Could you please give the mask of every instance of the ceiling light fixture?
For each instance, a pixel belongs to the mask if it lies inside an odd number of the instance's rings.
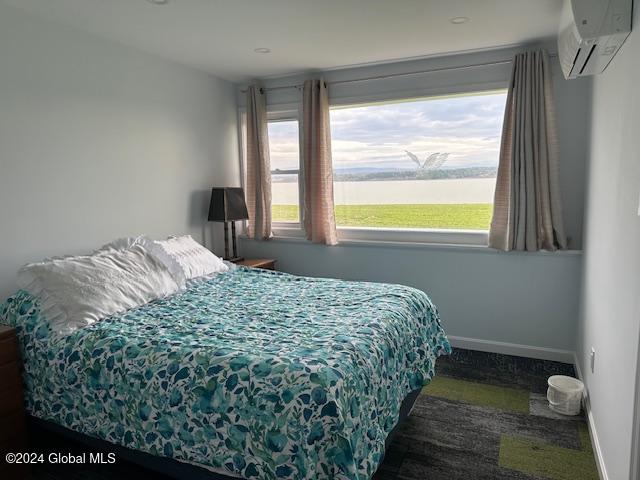
[[[457,25],[467,23],[470,19],[467,17],[461,16],[459,17],[455,17],[450,19],[450,23],[455,24]]]
[[[268,48],[255,48],[254,51],[256,53],[263,54],[267,54],[271,52],[272,51]]]
[[[165,5],[169,3],[169,0],[146,0],[150,3],[154,5]]]

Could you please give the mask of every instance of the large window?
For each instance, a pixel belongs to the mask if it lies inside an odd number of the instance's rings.
[[[491,92],[331,108],[332,149],[334,170],[334,196],[338,227],[363,227],[381,229],[419,229],[488,230],[491,218],[502,122],[507,92]]]
[[[506,91],[496,91],[435,97],[378,103],[331,107],[331,118],[335,213],[338,227],[342,227],[345,238],[389,238],[390,233],[366,234],[362,230],[354,237],[355,228],[384,231],[395,230],[434,231],[457,232],[455,239],[452,232],[433,241],[467,242],[470,237],[459,237],[463,231],[486,232],[490,226]],[[301,221],[301,193],[299,125],[297,111],[270,113],[268,124],[272,180],[272,217],[275,228],[287,226],[299,228]]]
[[[285,115],[268,120],[268,127],[272,183],[272,221],[278,223],[300,223],[300,201],[299,178],[300,167],[299,146],[299,134],[298,119]]]

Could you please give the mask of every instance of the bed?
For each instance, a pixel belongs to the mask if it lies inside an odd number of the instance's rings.
[[[197,466],[230,477],[269,479],[371,479],[384,455],[385,441],[400,419],[402,402],[432,379],[437,357],[451,352],[435,308],[425,293],[405,286],[301,277],[278,272],[241,267],[208,279],[188,282],[187,290],[111,317],[67,335],[53,334],[39,312],[39,300],[20,290],[0,307],[0,321],[18,328],[25,367],[24,374],[27,411],[34,417],[84,435],[136,451]]]

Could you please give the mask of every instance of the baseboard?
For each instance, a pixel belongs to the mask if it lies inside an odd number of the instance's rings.
[[[572,351],[525,345],[510,343],[454,336],[448,336],[453,347],[495,353],[547,360],[555,361],[572,364],[575,359],[575,355]]]
[[[597,469],[601,480],[609,480],[604,461],[598,437],[594,419],[590,406],[589,398],[585,387],[585,393],[583,397],[583,407],[587,417],[589,433],[594,451]],[[577,356],[574,352],[574,361],[573,361],[578,379],[584,382],[579,362],[578,361]]]

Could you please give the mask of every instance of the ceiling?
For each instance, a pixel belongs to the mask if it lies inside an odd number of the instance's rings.
[[[563,0],[254,0],[169,0],[166,5],[154,5],[148,0],[0,0],[5,3],[154,54],[198,68],[232,81],[294,73],[315,69],[324,69],[520,44],[555,37]],[[469,17],[468,23],[454,25],[449,19],[460,16]],[[269,54],[254,53],[254,49],[263,47],[271,49]]]

